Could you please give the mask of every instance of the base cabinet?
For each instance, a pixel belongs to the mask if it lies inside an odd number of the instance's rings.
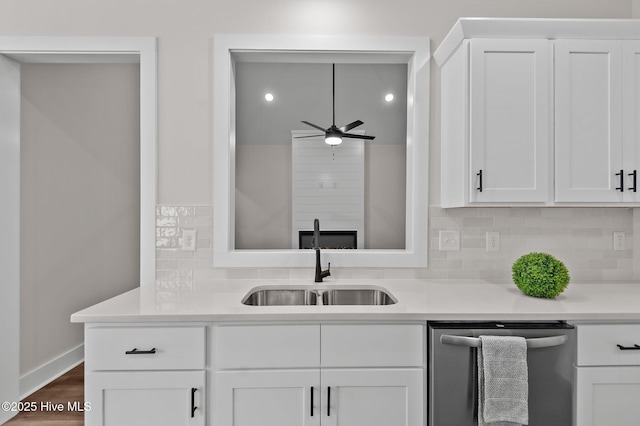
[[[276,425],[281,426],[316,426],[320,424],[320,408],[315,404],[316,394],[320,389],[320,380],[319,371],[294,370],[290,371],[270,371],[250,370],[248,371],[226,371],[216,373],[214,392],[213,416],[215,425],[242,426]]]
[[[213,349],[214,364],[212,409],[215,426],[404,426],[424,426],[424,356],[425,324],[331,324],[220,325],[214,328]]]
[[[206,326],[201,324],[166,325],[140,324],[119,325],[87,324],[85,328],[85,398],[91,405],[91,410],[85,410],[85,426],[203,426],[207,424],[206,358],[205,339]]]
[[[214,413],[215,425],[242,426],[339,426],[359,425],[374,426],[398,426],[421,425],[423,404],[421,400],[424,372],[420,369],[329,369],[304,371],[244,371],[220,372],[216,374],[216,393]]]
[[[330,369],[322,371],[322,397],[326,399],[322,405],[321,425],[340,426],[359,425],[366,426],[386,426],[390,425],[399,426],[422,425],[423,413],[423,403],[421,399],[423,392],[423,371],[419,369],[373,369],[351,370]]]
[[[638,424],[640,417],[640,367],[585,367],[577,368],[576,383],[576,425],[583,426],[601,426]]]
[[[640,350],[638,350],[640,342],[640,324],[578,324],[576,328],[578,333],[578,344],[575,383],[575,426],[601,426],[638,424],[640,420]]]
[[[86,375],[87,382],[91,384],[86,390],[86,400],[91,402],[91,411],[85,411],[86,425],[121,426],[156,426],[160,425],[183,426],[202,426],[206,425],[205,408],[206,400],[205,371],[169,372],[91,372]]]

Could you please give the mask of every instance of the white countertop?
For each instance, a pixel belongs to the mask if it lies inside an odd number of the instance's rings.
[[[524,295],[511,283],[495,283],[479,280],[432,280],[398,279],[354,280],[327,279],[322,285],[332,286],[359,285],[373,285],[385,288],[399,301],[395,304],[383,306],[245,306],[240,302],[248,291],[259,286],[315,285],[311,280],[239,280],[235,279],[188,283],[160,283],[140,287],[75,313],[71,317],[71,322],[134,322],[213,321],[294,320],[298,321],[341,320],[573,320],[640,320],[640,283],[595,284],[571,283],[563,294],[554,299],[539,299]]]

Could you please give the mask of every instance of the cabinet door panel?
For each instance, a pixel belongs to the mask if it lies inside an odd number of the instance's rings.
[[[594,426],[627,425],[637,424],[640,417],[640,372],[640,367],[578,367],[577,371],[576,400],[576,425],[583,426]]]
[[[578,40],[558,40],[555,45],[556,125],[556,202],[621,202],[625,193],[615,189],[620,187],[620,176],[615,176],[622,168],[622,45],[620,41]]]
[[[353,426],[357,425],[376,426],[420,426],[424,425],[423,414],[424,397],[423,392],[423,369],[357,369],[350,370],[322,369],[322,426]]]
[[[253,371],[228,371],[216,373],[214,387],[215,397],[214,416],[216,425],[235,426],[320,426],[319,394],[320,374],[318,370],[309,371],[301,370],[271,371]],[[312,386],[314,390],[312,400]]]
[[[624,152],[623,167],[625,171],[627,181],[625,185],[625,196],[629,202],[640,202],[640,147],[640,103],[640,41],[634,40],[623,41],[623,82],[624,86],[623,97],[623,148]]]
[[[548,40],[497,40],[475,39],[471,41],[470,120],[471,200],[477,202],[544,202],[548,200],[551,124],[550,46]]]
[[[205,426],[205,371],[173,372],[159,372],[91,372],[86,374],[86,400],[92,404],[90,410],[85,410],[85,425],[90,426],[156,426],[160,425],[185,426]],[[194,404],[197,409],[192,413],[192,391],[195,387]]]

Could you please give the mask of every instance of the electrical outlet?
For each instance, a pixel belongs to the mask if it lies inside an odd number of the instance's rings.
[[[625,233],[623,232],[613,232],[613,250],[616,251],[624,251],[626,248],[626,240]]]
[[[460,251],[460,231],[439,231],[439,251]]]
[[[196,251],[197,232],[196,230],[182,230],[182,251]]]
[[[500,251],[500,233],[498,232],[486,232],[486,251],[489,252],[496,252]]]

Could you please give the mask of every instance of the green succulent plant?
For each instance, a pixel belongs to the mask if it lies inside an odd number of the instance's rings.
[[[562,262],[551,255],[546,253],[538,253],[534,252],[522,256],[513,264],[512,271],[512,277],[515,284],[523,293],[530,296],[542,298],[553,298],[562,293],[568,285],[570,280],[569,272]]]

